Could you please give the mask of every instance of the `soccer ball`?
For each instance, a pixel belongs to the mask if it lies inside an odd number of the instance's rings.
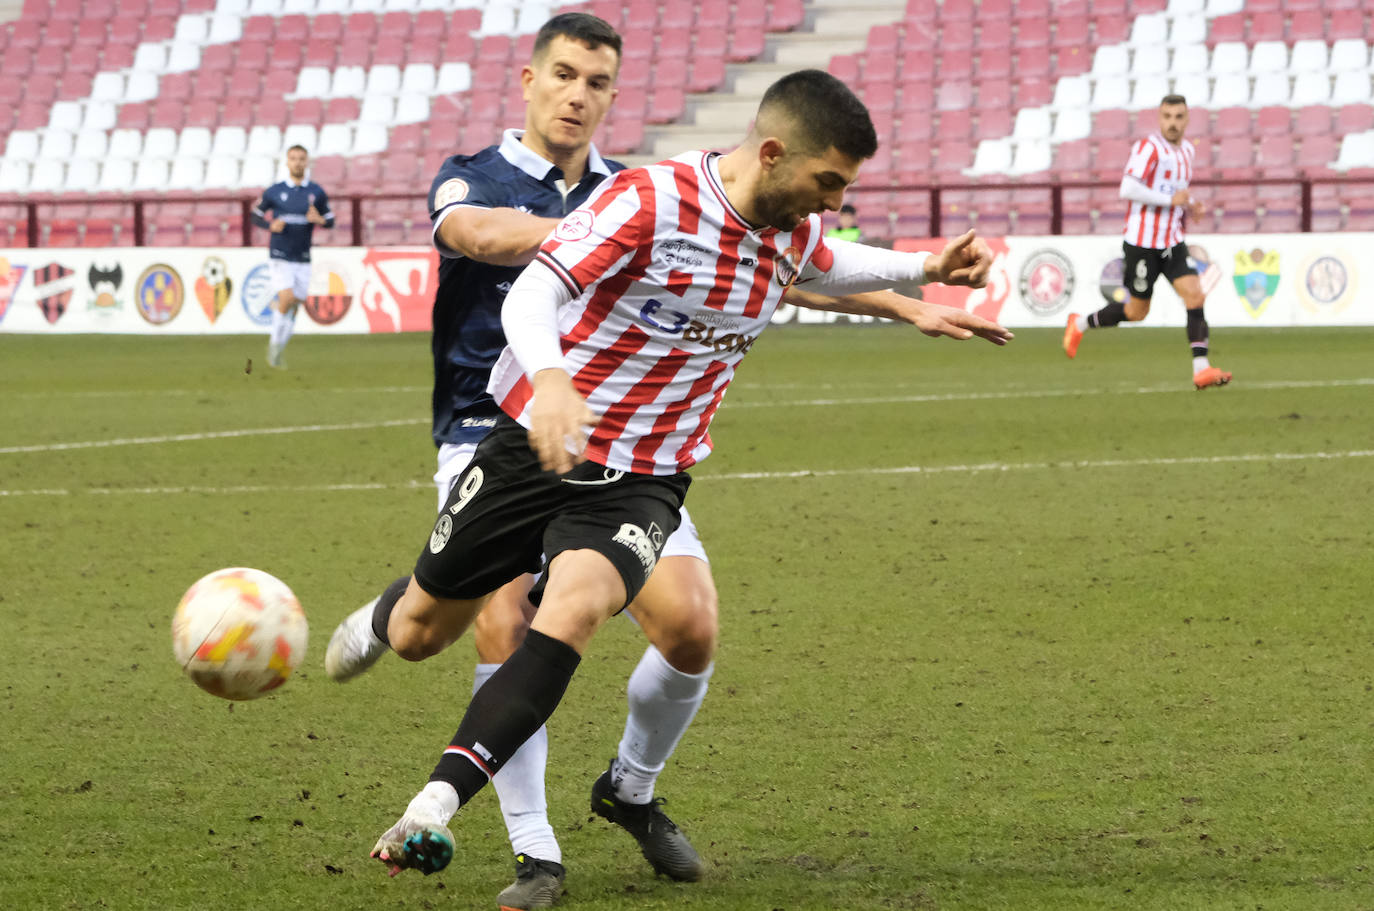
[[[306,651],[308,632],[306,617],[296,597],[284,583],[268,573],[248,568],[225,568],[206,575],[189,588],[176,608],[172,624],[173,651],[179,665],[198,686],[214,695],[231,700],[252,700],[283,684],[302,659]]]

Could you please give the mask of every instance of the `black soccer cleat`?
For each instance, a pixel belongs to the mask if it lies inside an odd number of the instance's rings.
[[[642,854],[656,872],[679,881],[698,881],[705,872],[703,862],[684,834],[662,810],[666,799],[659,797],[647,804],[633,804],[622,801],[616,796],[610,767],[592,785],[591,808],[593,812],[628,831],[639,844]]]
[[[527,911],[552,907],[562,895],[566,869],[559,863],[530,857],[524,854],[516,856],[516,880],[498,895],[497,900],[500,911]]]

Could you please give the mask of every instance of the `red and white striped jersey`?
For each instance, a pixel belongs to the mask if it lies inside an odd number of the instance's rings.
[[[1139,180],[1150,189],[1170,196],[1180,189],[1187,188],[1193,174],[1194,146],[1186,138],[1176,147],[1157,132],[1142,139],[1135,145],[1124,171],[1125,175]],[[1135,246],[1152,249],[1166,249],[1184,241],[1185,206],[1150,205],[1129,199],[1123,235],[1125,241]]]
[[[565,368],[599,420],[585,450],[589,460],[609,468],[645,474],[671,474],[686,469],[711,452],[709,426],[735,370],[773,314],[784,293],[808,262],[828,273],[834,256],[824,242],[820,219],[813,215],[790,233],[751,228],[726,199],[713,153],[691,152],[651,166],[621,172],[592,200],[563,219],[536,258],[563,281],[575,299],[558,313]],[[493,369],[489,390],[505,412],[528,427],[532,386],[508,346]]]

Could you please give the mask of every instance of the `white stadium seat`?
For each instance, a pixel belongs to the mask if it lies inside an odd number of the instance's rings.
[[[95,192],[99,189],[100,167],[98,161],[87,158],[74,158],[67,165],[64,187],[64,191],[78,193],[90,193]]]
[[[1025,108],[1017,112],[1012,134],[1017,141],[1036,140],[1044,140],[1049,138],[1051,130],[1051,124],[1049,110],[1045,108]]]
[[[86,104],[82,122],[82,129],[89,130],[106,130],[114,128],[117,122],[117,107],[113,102],[105,101],[91,101]]]
[[[173,40],[179,43],[200,44],[205,43],[208,33],[210,18],[210,14],[183,14],[177,19]]]
[[[123,101],[125,92],[125,78],[123,74],[118,72],[101,72],[96,74],[92,82],[90,98],[96,100]]]
[[[1241,12],[1244,5],[1244,0],[1207,0],[1206,12],[1208,16],[1218,16],[1231,14]]]
[[[0,165],[0,192],[24,192],[30,188],[30,165],[26,162],[6,158]]]
[[[1351,168],[1374,166],[1374,130],[1361,133],[1354,133],[1348,134],[1343,138],[1337,160],[1333,167],[1339,170],[1347,170]]]
[[[170,48],[165,72],[172,73],[193,72],[200,67],[200,46],[196,44],[180,43],[173,43]]]
[[[206,161],[203,186],[207,189],[228,189],[240,187],[241,162],[238,158],[213,158]]]
[[[1049,170],[1052,159],[1051,147],[1048,141],[1040,140],[1017,142],[1010,173],[1020,175],[1040,172]]]
[[[458,93],[466,91],[471,87],[471,70],[469,64],[462,62],[446,62],[440,66],[434,92],[441,94]]]
[[[1168,19],[1166,13],[1149,13],[1136,16],[1132,26],[1129,42],[1133,47],[1139,47],[1165,44],[1168,38]]]
[[[394,119],[394,101],[392,97],[380,95],[369,95],[363,99],[358,118],[359,122],[366,124],[391,124]]]
[[[178,158],[173,161],[167,184],[168,189],[179,190],[199,190],[203,187],[205,178],[205,166],[203,160],[195,158]]]
[[[520,8],[516,21],[514,31],[521,35],[535,33],[550,16],[552,10],[549,5],[536,3],[525,3]]]
[[[134,175],[134,164],[132,160],[124,159],[106,159],[103,164],[97,188],[99,192],[125,192],[132,186]]]
[[[133,180],[129,188],[137,191],[150,192],[159,192],[167,188],[169,173],[169,162],[164,159],[145,158],[138,161]]]
[[[177,131],[167,128],[153,128],[148,130],[144,138],[143,148],[140,157],[170,159],[175,155],[178,139]]]
[[[331,92],[331,74],[328,68],[309,66],[301,69],[298,75],[297,84],[295,93],[297,97],[308,98],[321,98],[328,97]]]
[[[45,159],[34,163],[29,182],[29,189],[36,192],[52,193],[61,192],[65,183],[65,164],[59,160]]]
[[[281,11],[281,0],[250,0],[247,10],[249,16],[277,16]]]
[[[973,176],[979,175],[1005,173],[1011,168],[1013,154],[1011,141],[1007,139],[992,139],[979,142],[972,167],[964,172]]]
[[[1198,43],[1205,41],[1208,27],[1206,18],[1201,15],[1190,15],[1177,18],[1171,24],[1169,35],[1169,43],[1175,46]]]
[[[1142,110],[1159,106],[1161,100],[1165,95],[1169,94],[1171,89],[1169,77],[1161,74],[1138,78],[1133,85],[1131,105],[1131,109]]]
[[[1299,73],[1295,78],[1290,104],[1294,107],[1301,107],[1328,104],[1331,96],[1331,78],[1328,73],[1324,72],[1307,72]]]
[[[425,123],[429,118],[430,109],[428,96],[421,94],[409,94],[398,97],[393,123],[400,124]]]
[[[73,157],[97,160],[105,158],[108,153],[108,134],[102,130],[84,130],[76,135],[73,151]]]
[[[430,94],[434,93],[436,78],[436,73],[432,64],[426,63],[415,63],[406,65],[403,75],[400,90],[403,94]]]
[[[275,160],[267,157],[251,157],[243,160],[239,181],[239,186],[253,188],[260,192],[277,181]]]
[[[176,153],[177,157],[205,158],[209,155],[212,145],[212,134],[208,128],[200,127],[186,127],[180,132]]]
[[[141,131],[133,129],[116,129],[110,133],[109,149],[107,154],[109,158],[134,160],[142,154],[143,136]]]
[[[283,0],[281,8],[282,15],[300,14],[304,14],[308,15],[316,12],[315,0]]]
[[[1329,63],[1330,70],[1335,73],[1365,69],[1369,66],[1370,52],[1369,47],[1364,40],[1351,38],[1338,40],[1332,45]]]
[[[1168,15],[1173,17],[1202,14],[1206,7],[1206,0],[1169,0],[1167,11]]]
[[[1291,94],[1291,86],[1289,78],[1286,72],[1271,72],[1258,75],[1255,80],[1251,102],[1253,106],[1258,107],[1278,105],[1288,105]]]
[[[223,1],[219,5],[219,10],[211,19],[205,44],[220,44],[236,42],[242,38],[242,20],[240,16],[224,14],[223,7]]]
[[[1295,74],[1314,72],[1326,72],[1328,68],[1328,47],[1324,41],[1319,39],[1306,39],[1295,42],[1289,62],[1289,71]]]
[[[151,72],[134,70],[128,74],[123,103],[143,102],[153,100],[158,94],[159,78],[157,74]]]
[[[349,0],[318,0],[316,7],[316,13],[345,13],[351,11]]]
[[[353,128],[347,124],[334,123],[322,126],[319,135],[316,149],[311,154],[316,155],[348,156],[351,152],[353,141]]]
[[[1169,48],[1163,44],[1136,47],[1132,56],[1132,74],[1136,76],[1160,74],[1166,72],[1169,66]]]
[[[361,66],[341,66],[334,71],[330,93],[334,97],[363,97],[366,80],[366,72]]]
[[[1208,72],[1208,66],[1209,58],[1206,46],[1202,44],[1187,44],[1174,48],[1172,66],[1169,71],[1175,75]]]
[[[1245,72],[1249,65],[1249,53],[1245,44],[1241,42],[1220,42],[1214,47],[1210,67],[1211,73],[1215,76]]]
[[[500,5],[488,5],[483,11],[482,23],[477,34],[481,36],[494,35],[510,35],[515,32],[517,16],[516,9]]]
[[[1255,44],[1252,50],[1249,65],[1249,70],[1254,76],[1269,73],[1286,72],[1288,68],[1288,47],[1283,41],[1260,41]]]
[[[263,156],[274,157],[280,153],[282,145],[282,133],[280,128],[274,125],[265,125],[261,124],[252,127],[248,134],[246,146],[244,154],[251,156]]]
[[[302,145],[310,154],[314,155],[318,137],[316,128],[312,125],[304,124],[295,124],[287,127],[282,133],[280,153],[284,154],[292,145]]]
[[[249,8],[249,0],[219,0],[216,4],[216,9],[218,13],[240,17],[246,16]]]
[[[357,156],[376,154],[386,150],[388,143],[387,131],[383,128],[362,125],[355,134],[351,154]]]
[[[1061,77],[1056,84],[1052,101],[1050,106],[1059,111],[1086,107],[1090,101],[1091,89],[1091,84],[1086,76]]]
[[[1058,111],[1055,117],[1054,128],[1050,139],[1055,143],[1067,142],[1089,137],[1091,133],[1091,115],[1085,107],[1069,108]]]
[[[1094,88],[1091,109],[1095,111],[1122,108],[1128,108],[1130,99],[1130,83],[1124,76],[1115,76],[1098,80]]]
[[[389,95],[394,95],[398,93],[400,87],[401,77],[399,67],[389,64],[381,64],[372,67],[368,73],[364,92],[364,96]]]
[[[385,4],[384,0],[352,0],[350,10],[357,12],[381,12],[385,9]]]
[[[212,145],[211,157],[243,157],[246,146],[246,133],[242,127],[232,126],[216,128]]]
[[[166,65],[166,48],[163,43],[141,43],[136,50],[133,69],[156,73],[164,72]]]
[[[81,103],[73,101],[59,101],[53,103],[50,112],[48,125],[50,129],[64,130],[74,132],[81,127],[84,114]]]
[[[1176,77],[1173,81],[1171,89],[1173,93],[1183,95],[1191,107],[1210,108],[1212,98],[1211,94],[1210,81],[1205,73],[1186,73]]]
[[[72,156],[74,144],[74,135],[69,131],[50,129],[43,134],[35,162],[40,162],[58,159],[64,160]]]
[[[1242,73],[1228,73],[1217,77],[1212,88],[1212,95],[1209,106],[1214,109],[1229,107],[1243,107],[1249,105],[1250,95],[1250,82],[1248,76]]]
[[[1124,45],[1105,45],[1097,48],[1094,54],[1094,59],[1092,69],[1092,76],[1099,78],[1108,76],[1123,75],[1129,71],[1129,53]]]
[[[1363,71],[1346,71],[1337,73],[1332,93],[1331,103],[1335,106],[1343,106],[1349,104],[1369,104],[1371,99],[1370,75],[1369,70]]]
[[[15,130],[9,134],[5,151],[5,160],[34,161],[38,156],[40,141],[40,136],[36,131],[28,130]]]

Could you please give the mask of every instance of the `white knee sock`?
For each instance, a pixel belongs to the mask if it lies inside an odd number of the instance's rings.
[[[513,851],[534,858],[561,863],[561,850],[548,819],[544,785],[548,748],[547,729],[541,726],[520,748],[493,778],[492,783],[497,793]],[[498,668],[499,664],[478,663],[474,669],[474,694]]]
[[[656,780],[704,699],[714,664],[697,674],[687,674],[673,668],[656,648],[650,645],[632,675],[627,688],[629,712],[612,775],[618,798],[629,803],[644,804],[652,800]]]
[[[270,309],[270,327],[269,342],[274,347],[279,347],[282,343],[282,327],[286,319],[284,315],[274,305]]]
[[[288,309],[287,313],[282,314],[281,331],[279,345],[284,348],[292,335],[294,330],[295,320],[299,305]]]

